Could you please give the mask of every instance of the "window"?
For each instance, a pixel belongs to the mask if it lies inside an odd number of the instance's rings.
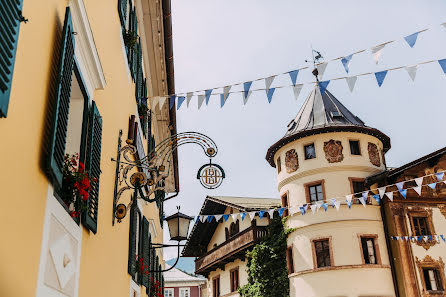
[[[430,235],[430,232],[428,227],[427,218],[425,217],[414,217],[412,218],[415,236]]]
[[[316,184],[318,185],[310,186],[309,185],[310,201],[312,202],[324,200],[322,188],[322,185],[320,184]]]
[[[281,171],[281,160],[280,156],[277,160],[277,172],[280,173]]]
[[[424,283],[427,291],[443,291],[443,286],[442,288],[440,273],[438,269],[432,268],[423,268]]]
[[[364,183],[364,179],[362,178],[349,178],[350,181],[351,191],[352,194],[355,194],[354,197],[358,198],[362,197],[362,191],[363,193],[366,189]],[[355,204],[360,204],[360,201],[357,199],[353,199],[352,203],[353,202]]]
[[[360,148],[359,141],[354,140],[350,140],[349,142],[350,146],[350,149],[351,155],[361,155],[361,154]]]
[[[7,116],[11,87],[16,52],[21,18],[22,0],[3,2],[3,3],[0,7],[0,30],[2,33],[2,40],[0,44],[0,61],[1,59],[0,68],[0,118]]]
[[[190,297],[190,288],[179,288],[179,297]]]
[[[305,159],[311,159],[316,158],[316,155],[314,143],[312,144],[311,144],[304,146]]]
[[[372,237],[364,236],[360,238],[361,240],[361,244],[363,256],[364,264],[379,264],[379,257],[376,244],[376,237]]]
[[[288,246],[286,252],[286,256],[287,264],[288,274],[290,274],[294,273],[294,267],[293,254],[293,250],[291,245],[289,248]]]
[[[230,286],[231,292],[234,292],[238,290],[239,286],[239,271],[238,266],[237,268],[230,270]]]
[[[285,209],[283,213],[284,218],[285,217],[289,215],[288,208],[289,204],[288,197],[288,193],[285,193],[285,194],[281,196],[281,201],[282,207],[286,208]]]
[[[164,289],[164,297],[174,297],[174,289],[172,288],[168,288]]]
[[[230,224],[229,235],[229,237],[231,237],[238,233],[239,233],[239,220],[236,220],[235,224],[234,222]]]
[[[213,278],[213,297],[220,297],[220,279],[218,275],[217,277]]]
[[[319,240],[312,242],[314,243],[314,247],[316,264],[316,268],[330,267],[331,266],[331,261],[330,248],[329,239],[321,239],[323,240]]]

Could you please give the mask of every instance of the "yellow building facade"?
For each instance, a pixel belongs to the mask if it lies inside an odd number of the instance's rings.
[[[0,7],[1,50],[0,129],[3,141],[0,150],[0,198],[6,210],[0,230],[3,238],[0,248],[0,296],[147,296],[148,279],[138,276],[137,254],[141,256],[141,232],[154,243],[163,243],[162,215],[162,203],[146,203],[140,199],[133,205],[141,213],[136,232],[130,225],[130,208],[120,224],[114,217],[114,200],[116,189],[116,160],[120,133],[123,146],[128,141],[138,147],[138,154],[143,156],[164,139],[176,133],[175,107],[170,109],[165,97],[156,97],[174,92],[170,2],[149,0],[52,0],[40,1],[17,0],[1,2]],[[77,154],[90,178],[96,178],[92,182],[86,209],[76,208],[76,202],[65,202],[63,193],[67,178],[63,173],[64,154]],[[171,174],[165,181],[166,197],[179,190],[177,160],[174,154]],[[158,270],[164,266],[162,251],[158,248],[152,262],[157,258],[159,266],[150,268]],[[128,206],[132,195],[128,190],[118,201]],[[154,273],[153,277],[162,284],[162,275]]]

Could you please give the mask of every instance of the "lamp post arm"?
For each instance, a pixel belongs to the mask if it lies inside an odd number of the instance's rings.
[[[153,273],[162,272],[166,272],[174,268],[177,264],[179,260],[180,256],[180,246],[181,246],[178,242],[178,247],[177,254],[178,252],[177,258],[175,262],[170,268],[163,270],[149,270],[149,272]]]

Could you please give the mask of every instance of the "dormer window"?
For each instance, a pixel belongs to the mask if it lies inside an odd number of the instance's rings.
[[[342,117],[341,113],[340,112],[336,110],[337,111],[331,111],[331,116],[334,118],[338,118]]]
[[[304,146],[305,156],[305,158],[306,160],[316,158],[316,155],[314,143]]]

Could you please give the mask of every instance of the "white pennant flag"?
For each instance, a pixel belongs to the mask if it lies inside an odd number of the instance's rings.
[[[243,100],[244,105],[246,105],[246,102],[247,104],[249,98],[252,93],[251,89],[250,91],[247,92],[247,94],[246,98],[242,92]]]
[[[224,215],[219,214],[221,215],[214,215],[216,222],[220,222],[219,221],[222,217]]]
[[[238,217],[239,213],[233,213],[235,214],[231,214],[231,215],[233,222],[236,222],[237,218],[237,215]]]
[[[315,213],[317,206],[316,204],[312,204],[311,206],[310,204],[310,208],[313,214]]]
[[[224,92],[223,97],[224,102],[226,102],[227,99],[229,95],[229,92],[232,86],[225,86],[223,89]]]
[[[340,201],[336,201],[334,204],[337,210],[339,211],[341,201],[340,203]]]
[[[298,209],[296,208],[298,207],[289,207],[288,210],[290,215],[292,215],[296,213]]]
[[[200,221],[203,223],[207,217],[208,216],[201,215],[200,217]]]
[[[352,200],[353,196],[353,194],[349,194],[351,195],[346,195],[346,200],[348,204],[350,204]]]
[[[323,202],[316,202],[317,209],[319,212],[320,207],[321,207]]]
[[[428,236],[423,236],[423,239],[426,243],[428,240]]]
[[[371,48],[371,53],[372,51],[373,58],[376,64],[378,64],[380,58],[382,53],[382,50],[385,46],[385,44],[383,44]]]
[[[256,212],[254,211],[250,212],[248,212],[249,218],[250,216],[251,221],[254,219]]]
[[[389,199],[389,200],[393,201],[393,192],[387,192],[386,195]]]
[[[405,236],[406,243],[408,240],[409,242],[409,237],[407,236]]]
[[[188,92],[186,96],[186,102],[188,108],[190,103],[190,102],[193,95],[193,92]]]
[[[415,186],[417,187],[413,187],[412,189],[417,192],[420,197],[421,195],[421,186]]]
[[[415,178],[414,180],[417,185],[417,186],[421,186],[423,182],[423,178],[425,177],[418,177],[420,178]]]
[[[167,99],[166,97],[159,97],[159,108],[161,111]]]
[[[205,99],[205,95],[198,95],[198,109],[200,109]]]
[[[366,207],[366,202],[363,197],[359,197],[359,200],[364,207]]]
[[[380,187],[382,188],[378,188],[378,191],[381,199],[382,199],[385,193],[386,187]]]
[[[272,83],[276,76],[272,76],[265,78],[265,82],[266,90],[269,90],[272,84]]]
[[[268,212],[271,219],[273,218],[274,212],[275,210],[274,209],[270,209]]]
[[[357,76],[353,76],[351,77],[346,77],[346,81],[349,87],[351,93],[353,90],[357,80]]]
[[[298,100],[298,98],[303,86],[303,84],[298,84],[300,85],[293,86],[293,91],[295,99],[296,100]]]
[[[322,79],[324,73],[328,64],[326,62],[316,65],[316,67],[318,71],[319,78]]]
[[[416,80],[415,79],[418,65],[413,65],[415,66],[409,66],[405,67],[406,70],[412,81]]]
[[[437,242],[441,242],[439,235],[435,235],[435,239]]]

